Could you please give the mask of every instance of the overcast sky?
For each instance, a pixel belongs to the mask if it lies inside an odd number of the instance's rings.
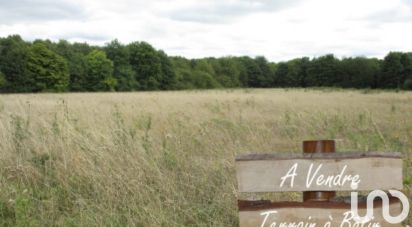
[[[157,48],[165,50],[169,55],[178,55],[193,58],[210,56],[247,55],[252,56],[263,55],[274,62],[304,56],[314,57],[330,53],[340,57],[352,56],[383,57],[388,51],[412,51],[412,0],[234,0],[63,0],[0,0],[0,37],[19,33],[26,41],[38,38],[55,40],[64,39],[71,41],[85,41],[92,44],[102,45],[115,38],[124,43],[135,41],[147,41]]]

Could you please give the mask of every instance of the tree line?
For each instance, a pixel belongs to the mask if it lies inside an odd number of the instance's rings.
[[[263,56],[252,58],[247,56],[237,57],[231,57],[192,59],[181,57],[172,57],[145,42],[134,42],[127,44],[122,44],[118,40],[114,40],[102,47],[90,45],[86,43],[70,43],[65,40],[54,42],[47,40],[24,41],[18,34],[0,38],[0,92],[54,92],[77,91],[124,91],[197,89],[250,87],[255,88],[290,87],[323,87],[401,89],[412,90],[412,53],[390,52],[383,59],[360,57],[352,57],[340,59],[331,54],[314,58],[303,57],[283,62],[270,62]]]

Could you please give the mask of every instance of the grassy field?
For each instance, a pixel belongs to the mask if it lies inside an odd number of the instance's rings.
[[[337,139],[337,151],[398,151],[404,154],[404,169],[405,191],[411,198],[412,178],[412,92],[402,92],[283,89],[239,90],[115,93],[0,95],[0,225],[9,226],[238,226],[236,183],[234,165],[234,159],[237,154],[256,152],[301,152],[301,141],[309,139]],[[276,194],[277,199],[301,199],[299,194]],[[252,194],[241,198],[260,198],[268,195]]]

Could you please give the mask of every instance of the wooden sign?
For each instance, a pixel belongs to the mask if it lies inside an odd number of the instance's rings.
[[[402,168],[402,161],[400,153],[365,152],[347,153],[323,153],[282,155],[278,154],[255,154],[238,156],[236,159],[236,167],[239,192],[269,192],[302,191],[342,191],[365,190],[372,190],[379,189],[383,190],[394,189],[402,189],[403,185]]]
[[[239,213],[240,227],[287,227],[291,226],[296,227],[322,227],[326,226],[347,227],[402,227],[400,223],[396,224],[392,224],[385,221],[382,215],[382,202],[378,201],[374,203],[374,219],[363,224],[356,223],[350,210],[350,203],[340,202],[302,202],[288,202],[268,203],[254,206],[241,201],[239,203]],[[389,208],[393,216],[398,215],[401,211],[401,205],[396,198],[391,198]],[[358,204],[359,210],[359,215],[362,216],[366,214],[366,203],[364,202]]]
[[[303,192],[303,202],[242,201],[238,201],[240,226],[245,227],[264,226],[278,227],[399,227],[407,214],[409,204],[405,195],[395,190],[402,190],[403,184],[402,169],[403,163],[400,153],[366,152],[349,152],[335,153],[335,144],[333,140],[320,140],[316,141],[304,141],[303,146],[304,154],[257,154],[241,155],[236,158],[236,167],[239,192]],[[359,199],[357,191],[374,191],[367,200]],[[335,191],[351,191],[351,197],[336,197]],[[364,223],[360,222],[357,218],[365,216],[367,212],[373,218]],[[388,190],[393,197],[383,191]],[[397,217],[397,221],[393,221],[392,217]],[[352,203],[356,209],[352,209]]]

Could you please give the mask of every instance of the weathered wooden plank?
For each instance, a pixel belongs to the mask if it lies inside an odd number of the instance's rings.
[[[237,176],[239,192],[267,192],[290,191],[351,191],[355,189],[351,187],[357,185],[356,190],[372,190],[379,189],[383,190],[394,189],[402,189],[402,161],[400,153],[366,153],[339,153],[317,154],[302,154],[280,155],[264,154],[239,156],[236,160]]]
[[[279,203],[262,204],[259,206],[243,207],[239,204],[239,219],[240,227],[264,227],[268,226],[275,227],[283,226],[306,227],[324,227],[327,222],[330,222],[330,227],[361,227],[359,226],[370,227],[376,226],[377,222],[382,227],[400,227],[402,224],[391,224],[384,220],[382,213],[382,202],[375,202],[374,207],[374,218],[373,220],[362,225],[354,221],[351,213],[350,212],[350,204],[346,203],[320,202],[306,202],[302,203],[296,202],[277,202]],[[400,215],[402,208],[399,200],[392,200],[389,208],[392,216]],[[366,203],[360,203],[358,209],[360,216],[364,216],[366,212]]]
[[[355,159],[369,157],[375,157],[398,158],[402,158],[402,154],[399,152],[382,152],[373,151],[369,152],[347,152],[325,153],[297,153],[299,152],[291,153],[258,153],[238,155],[236,158],[236,161],[243,161],[264,160],[278,160],[301,159]]]

